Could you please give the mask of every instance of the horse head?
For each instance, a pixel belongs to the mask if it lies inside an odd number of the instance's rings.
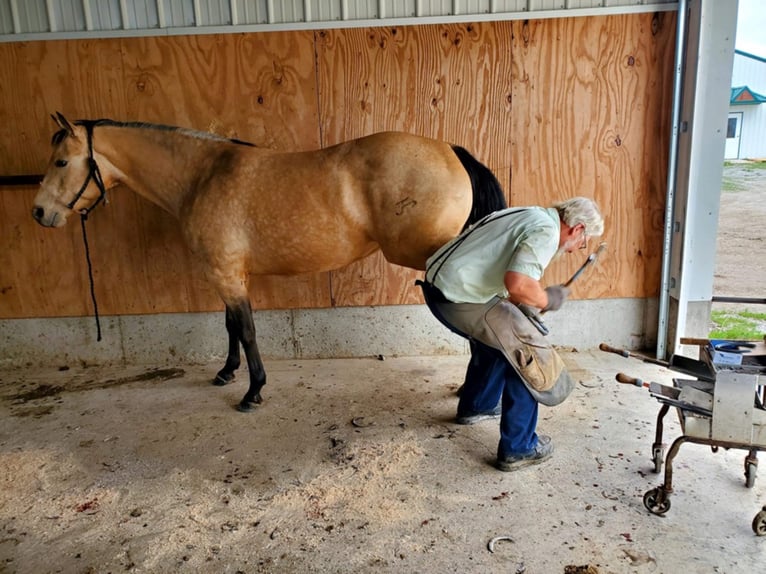
[[[55,116],[51,116],[60,129],[53,135],[52,142],[53,150],[39,191],[35,198],[32,214],[36,221],[45,227],[58,227],[63,226],[72,212],[87,213],[103,198],[104,190],[101,176],[92,154],[92,136],[86,122],[71,123],[58,111]]]

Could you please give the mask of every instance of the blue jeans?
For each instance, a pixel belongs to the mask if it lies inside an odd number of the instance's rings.
[[[516,454],[527,454],[536,447],[538,439],[536,432],[538,413],[538,404],[513,368],[500,351],[474,340],[448,322],[438,307],[451,304],[438,289],[428,284],[422,284],[426,304],[437,319],[453,332],[469,340],[472,355],[468,365],[458,407],[458,416],[472,412],[483,412],[492,411],[502,400],[498,457],[502,458]],[[477,313],[483,312],[484,305],[477,305]]]
[[[538,413],[538,404],[529,392],[514,369],[500,352],[481,343],[470,341],[472,354],[467,369],[458,407],[458,415],[471,412],[484,412],[491,411],[502,401],[500,428],[500,439],[497,455],[501,458],[516,454],[524,454],[534,450],[538,440],[536,432]]]

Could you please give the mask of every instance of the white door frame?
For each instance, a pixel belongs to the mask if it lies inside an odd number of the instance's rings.
[[[725,159],[740,159],[740,154],[741,135],[744,112],[729,112],[728,116],[727,131],[725,154]],[[734,127],[734,134],[731,136],[731,120],[736,120]]]

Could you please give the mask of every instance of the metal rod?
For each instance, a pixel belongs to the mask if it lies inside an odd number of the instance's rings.
[[[239,25],[239,17],[237,4],[237,0],[229,0],[230,11],[231,19],[231,25]]]
[[[54,16],[54,12],[53,7],[52,0],[46,0],[46,11],[48,19],[49,26],[50,32],[56,32],[56,20]]]
[[[665,367],[669,367],[670,363],[667,361],[651,358],[638,353],[634,353],[625,349],[620,349],[609,346],[605,343],[601,343],[598,348],[602,351],[612,353],[628,358],[637,358],[644,362]]]
[[[675,214],[674,204],[675,200],[675,188],[678,158],[678,138],[680,119],[681,97],[683,78],[683,67],[685,59],[685,47],[687,8],[687,0],[679,0],[676,34],[675,72],[673,90],[672,119],[672,129],[668,162],[665,220],[663,242],[663,255],[661,279],[656,357],[663,360],[667,353],[671,253]]]
[[[85,18],[86,28],[89,32],[94,29],[93,16],[91,9],[91,5],[90,0],[82,0],[82,4]]]
[[[756,298],[738,297],[716,296],[712,296],[712,302],[742,303],[759,304],[766,304],[766,298]]]
[[[10,4],[11,14],[13,22],[13,29],[15,34],[19,34],[22,33],[20,22],[19,10],[18,9],[17,0],[10,0]]]
[[[166,19],[165,15],[164,4],[161,0],[156,3],[157,8],[158,18],[158,25],[160,29],[166,28]]]
[[[128,28],[129,17],[127,9],[126,0],[119,0],[120,11],[122,20],[122,29],[126,30],[130,28]]]

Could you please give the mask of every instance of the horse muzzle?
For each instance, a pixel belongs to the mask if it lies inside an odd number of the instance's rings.
[[[38,205],[32,209],[32,216],[39,224],[45,227],[58,227],[64,224],[67,218],[61,216],[59,212],[49,210],[47,211],[42,207]]]

